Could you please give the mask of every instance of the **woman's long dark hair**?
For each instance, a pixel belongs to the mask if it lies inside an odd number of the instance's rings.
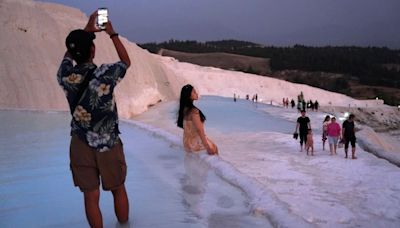
[[[202,112],[198,108],[194,106],[193,101],[191,98],[191,94],[193,89],[193,86],[189,84],[188,84],[183,87],[182,86],[180,97],[180,104],[178,113],[177,126],[181,128],[183,128],[183,124],[184,116],[188,114],[194,108],[198,109],[200,114],[200,118],[203,123],[206,119],[206,118]]]
[[[327,115],[324,120],[323,123],[329,120],[331,118],[329,117],[331,116]]]

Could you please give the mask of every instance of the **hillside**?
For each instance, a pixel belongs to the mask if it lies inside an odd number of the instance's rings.
[[[4,0],[0,2],[1,24],[0,56],[2,60],[0,70],[0,109],[57,110],[68,110],[66,99],[56,80],[56,72],[66,49],[64,42],[66,36],[71,30],[84,27],[88,18],[79,10],[55,4],[21,0]],[[126,47],[132,61],[132,64],[123,80],[116,89],[116,97],[119,113],[122,118],[130,118],[135,115],[145,112],[149,107],[164,101],[177,99],[182,86],[188,83],[193,84],[201,95],[212,95],[230,97],[235,93],[243,98],[247,94],[253,95],[257,93],[260,100],[269,103],[279,104],[283,97],[296,98],[300,92],[304,93],[306,99],[317,99],[321,105],[354,106],[381,106],[381,101],[371,100],[367,101],[357,100],[344,95],[327,91],[306,85],[293,83],[268,77],[261,77],[256,75],[201,66],[179,62],[175,59],[150,53],[122,37],[122,41]],[[96,56],[94,60],[96,64],[116,62],[118,58],[115,50],[108,36],[103,33],[98,33],[95,41],[96,49]],[[251,46],[251,44],[245,43],[243,45]]]
[[[157,52],[162,49],[166,49],[190,53],[199,57],[195,60],[188,58],[181,60],[197,64],[206,60],[199,60],[200,56],[195,53],[202,53],[203,56],[208,56],[204,53],[229,53],[239,55],[263,58],[269,61],[268,76],[274,77],[292,82],[305,84],[331,91],[345,94],[358,99],[372,99],[378,97],[384,99],[387,104],[397,106],[400,99],[400,72],[399,68],[400,58],[400,51],[386,48],[368,47],[309,47],[300,45],[296,45],[292,47],[267,47],[248,42],[242,41],[228,40],[203,42],[191,41],[182,41],[172,40],[167,42],[140,44],[140,46],[147,49],[152,52]],[[251,71],[243,70],[242,71],[256,74],[265,75],[265,73],[258,70],[251,69]],[[229,63],[234,60],[227,59],[224,62]],[[179,58],[181,56],[171,55],[171,56]],[[234,63],[230,67],[235,68]],[[225,66],[224,69],[229,68],[229,66]],[[227,54],[226,58],[231,57]]]
[[[319,72],[310,72],[295,70],[284,70],[280,71],[276,71],[268,76],[296,83],[300,83],[324,89],[330,91],[342,93],[357,99],[373,99],[377,97],[384,100],[386,104],[396,106],[399,104],[400,96],[400,89],[396,88],[376,85],[369,85],[361,84],[357,78],[342,74],[335,73]]]
[[[65,38],[71,30],[84,27],[87,22],[87,17],[77,9],[56,4],[21,0],[2,0],[0,4],[0,21],[1,25],[0,30],[1,37],[0,44],[0,76],[2,83],[0,83],[0,107],[10,109],[57,110],[67,110],[67,103],[65,97],[56,80],[56,73],[66,50],[65,43]],[[116,97],[118,101],[118,109],[121,116],[128,118],[136,114],[144,112],[148,106],[163,100],[168,100],[177,96],[171,88],[165,84],[172,72],[166,72],[165,68],[150,54],[121,36],[122,41],[126,47],[132,61],[132,64],[123,81],[116,91]],[[108,36],[104,33],[97,33],[95,41],[96,49],[95,64],[115,62],[119,60],[114,47]]]
[[[122,37],[133,64],[115,91],[128,166],[133,168],[127,184],[128,194],[138,197],[133,202],[136,209],[130,212],[136,227],[172,226],[177,227],[198,226],[194,222],[197,217],[203,220],[199,227],[248,227],[255,227],[247,219],[235,224],[239,216],[266,217],[274,221],[274,227],[302,227],[306,224],[336,227],[340,226],[363,227],[370,225],[388,227],[397,225],[400,185],[394,180],[399,179],[398,168],[359,149],[359,160],[351,161],[318,152],[318,156],[310,158],[298,152],[298,141],[291,139],[298,113],[296,109],[286,109],[279,106],[283,97],[294,98],[302,91],[306,99],[315,99],[331,113],[339,117],[352,105],[353,110],[361,110],[356,115],[366,124],[372,122],[379,127],[378,121],[385,124],[381,131],[398,127],[400,114],[393,107],[383,106],[381,100],[357,100],[339,93],[268,77],[181,62],[173,58],[152,54]],[[73,189],[67,159],[70,113],[43,113],[52,110],[68,111],[65,96],[56,79],[57,68],[65,51],[64,40],[69,31],[85,26],[88,17],[78,10],[60,5],[23,0],[1,0],[0,5],[0,81],[0,109],[38,110],[39,112],[1,111],[1,147],[0,227],[72,227],[87,226],[84,209],[78,191]],[[175,124],[178,95],[182,86],[188,83],[193,84],[200,95],[214,95],[200,98],[196,105],[207,105],[207,134],[219,144],[220,157],[197,153],[192,155],[205,155],[190,163],[201,165],[194,167],[192,172],[182,146],[182,131]],[[99,32],[95,41],[96,51],[95,64],[110,63],[119,60],[109,37]],[[397,156],[399,147],[392,153],[379,147],[380,138],[372,129],[357,132],[357,139],[373,151],[379,151],[382,157]],[[325,112],[309,112],[315,131],[315,141],[320,149],[320,129]],[[105,227],[117,227],[113,207],[104,207]],[[235,103],[232,98],[234,92],[242,98],[247,94],[258,94],[259,101],[268,104],[257,104],[241,99]],[[112,205],[111,194],[102,194],[102,202]],[[231,196],[227,188],[239,187],[240,191]],[[214,178],[221,178],[230,184],[215,183]],[[143,119],[131,120],[140,113],[144,115]],[[169,128],[179,134],[171,134]],[[208,173],[199,174],[199,170]]]
[[[202,66],[210,66],[228,70],[233,70],[262,75],[266,75],[271,73],[269,63],[269,59],[248,56],[226,53],[191,53],[175,51],[164,49],[159,49],[161,50],[157,53],[163,56],[168,56],[173,57],[178,60],[182,62],[186,62],[191,63]]]

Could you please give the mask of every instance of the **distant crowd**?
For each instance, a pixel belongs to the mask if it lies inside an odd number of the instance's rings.
[[[302,110],[306,110],[318,111],[319,105],[319,103],[316,99],[314,102],[310,99],[309,101],[305,101],[303,93],[301,92],[297,100],[297,109],[299,113]],[[295,108],[296,107],[296,103],[294,99],[291,99],[289,103],[289,97],[288,99],[287,97],[282,99],[282,106],[288,108],[290,104],[291,108]],[[257,93],[253,95],[251,99],[249,94],[246,94],[245,97],[246,100],[250,100],[257,103],[259,101],[258,99],[258,95]],[[233,99],[235,103],[239,98],[240,100],[240,95],[235,94],[234,92]],[[271,101],[271,106],[272,104],[272,99]]]

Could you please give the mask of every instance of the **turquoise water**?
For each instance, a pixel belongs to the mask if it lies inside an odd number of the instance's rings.
[[[122,121],[121,128],[128,169],[126,185],[130,202],[130,224],[124,227],[263,227],[271,227],[268,219],[252,216],[248,200],[242,191],[221,179],[203,162],[198,157],[185,155],[181,148],[147,131]],[[82,193],[74,187],[69,169],[69,124],[70,118],[68,113],[53,113],[6,111],[0,111],[1,124],[0,143],[0,227],[87,227],[83,205]],[[101,207],[105,227],[119,227],[114,215],[112,198],[110,192],[101,192]]]
[[[270,131],[284,133],[293,133],[295,126],[294,122],[292,122],[279,118],[273,116],[261,110],[271,105],[268,105],[240,99],[236,102],[229,98],[210,96],[203,96],[196,102],[196,106],[201,109],[206,116],[207,120],[207,128],[213,128],[222,132],[228,132],[230,133],[239,131],[244,132],[251,132]]]

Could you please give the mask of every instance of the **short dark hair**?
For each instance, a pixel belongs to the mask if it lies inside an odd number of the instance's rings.
[[[90,48],[94,45],[93,41],[96,37],[94,33],[85,31],[86,30],[78,29],[70,32],[66,39],[65,43],[68,51],[72,56],[75,61],[79,64],[83,63],[89,59],[90,57]]]
[[[349,117],[349,119],[352,119],[356,116],[354,114],[350,114]]]

